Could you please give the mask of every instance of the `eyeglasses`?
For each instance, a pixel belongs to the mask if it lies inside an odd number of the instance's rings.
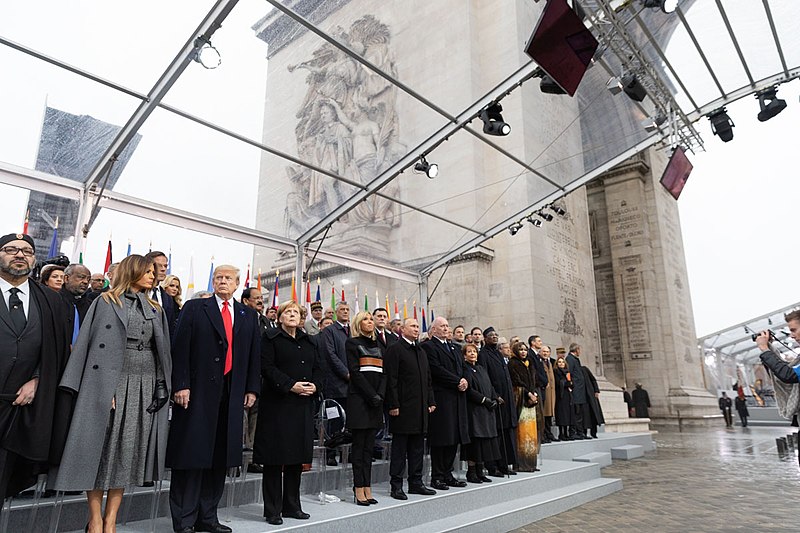
[[[32,257],[35,255],[35,251],[31,248],[22,248],[11,246],[7,246],[0,249],[2,252],[8,255],[14,256],[21,252],[26,257]]]

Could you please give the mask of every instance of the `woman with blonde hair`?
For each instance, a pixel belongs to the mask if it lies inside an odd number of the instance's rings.
[[[168,295],[172,297],[175,302],[178,309],[182,308],[182,291],[180,279],[174,275],[167,275],[160,285]]]
[[[379,503],[372,497],[371,484],[371,471],[372,453],[377,430],[383,427],[383,404],[386,388],[386,377],[383,371],[383,361],[382,352],[377,342],[372,314],[365,310],[356,314],[351,323],[351,336],[345,344],[350,379],[348,388],[346,425],[353,435],[353,441],[351,450],[353,467],[354,497],[356,504],[364,506]]]
[[[170,396],[171,362],[168,324],[165,314],[158,304],[146,296],[146,291],[151,290],[155,281],[154,264],[140,255],[131,255],[122,261],[116,271],[114,287],[94,300],[88,311],[62,377],[60,387],[77,397],[60,465],[53,478],[55,490],[86,490],[90,517],[85,531],[93,533],[113,533],[124,487],[145,484],[164,478],[164,461],[167,439],[168,409],[164,409]],[[101,509],[104,491],[109,493],[104,514]]]

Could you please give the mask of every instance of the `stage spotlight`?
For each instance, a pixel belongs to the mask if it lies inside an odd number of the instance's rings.
[[[221,65],[221,56],[216,48],[212,45],[210,40],[202,36],[195,39],[195,51],[192,59],[200,64],[207,69],[215,69]]]
[[[659,8],[665,13],[669,14],[675,11],[679,3],[679,0],[642,0],[643,7],[652,8]]]
[[[509,233],[513,236],[517,234],[519,230],[523,227],[521,223],[519,222],[513,222],[508,228]]]
[[[554,212],[558,215],[562,217],[566,215],[566,210],[562,207],[560,205],[554,204],[550,204],[548,207]]]
[[[542,220],[534,217],[534,215],[530,215],[527,217],[527,221],[535,227],[537,227],[537,228],[542,226]]]
[[[622,87],[627,96],[633,100],[640,102],[644,100],[647,95],[645,88],[642,85],[635,74],[629,73],[624,76],[621,80]]]
[[[536,214],[547,222],[551,222],[554,218],[552,214],[545,212],[540,210],[540,211]]]
[[[777,98],[777,86],[773,86],[773,87],[760,91],[754,96],[759,100],[760,110],[758,114],[758,120],[764,122],[772,118],[777,115],[785,109],[787,105],[785,100]]]
[[[568,94],[565,90],[558,85],[550,76],[544,75],[540,81],[540,89],[542,93],[559,95]]]
[[[736,126],[734,124],[728,115],[724,106],[709,113],[708,118],[711,124],[712,132],[713,134],[718,136],[723,142],[730,142],[734,137],[732,129]]]
[[[607,83],[607,89],[611,94],[615,95],[620,93],[623,89],[622,82],[621,84],[620,78],[616,77],[611,77]]]
[[[649,117],[642,121],[641,122],[642,127],[648,132],[653,132],[657,130],[660,126],[666,122],[666,116],[661,115],[654,117]]]
[[[479,116],[484,123],[483,132],[489,135],[498,136],[505,136],[509,134],[511,130],[511,126],[503,121],[502,113],[502,107],[500,103],[492,103],[483,110],[482,110]]]
[[[438,165],[434,163],[428,163],[426,160],[424,155],[420,156],[420,161],[416,163],[414,167],[414,171],[420,173],[425,173],[429,179],[433,179],[437,177],[439,172]]]

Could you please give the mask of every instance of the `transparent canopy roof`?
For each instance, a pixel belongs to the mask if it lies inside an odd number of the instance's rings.
[[[79,4],[51,1],[10,3],[0,6],[0,68],[9,75],[0,90],[0,183],[58,194],[46,181],[64,177],[88,187],[83,201],[113,208],[116,213],[97,216],[92,225],[107,232],[153,232],[184,244],[196,232],[225,237],[266,249],[319,248],[343,264],[355,255],[372,264],[426,274],[644,148],[660,141],[697,151],[709,129],[703,117],[719,106],[800,76],[800,3],[790,0],[721,3],[684,0],[670,16],[637,1],[575,0],[604,52],[588,70],[574,98],[542,93],[523,48],[546,2],[452,3],[453,8],[421,0],[279,0],[174,1],[154,6],[88,1]],[[626,72],[642,74],[650,98],[640,103],[605,90],[609,78]],[[509,137],[484,135],[479,111],[502,97],[504,119],[513,127]],[[212,70],[191,59],[208,40],[220,54],[222,64]],[[441,169],[435,180],[412,170],[422,155]],[[159,228],[138,226],[119,212],[165,220]],[[646,131],[641,121],[667,111],[671,116],[657,131]],[[386,237],[387,246],[357,247],[362,232]],[[55,164],[44,156],[66,152],[80,155]],[[434,32],[419,21],[437,21]]]

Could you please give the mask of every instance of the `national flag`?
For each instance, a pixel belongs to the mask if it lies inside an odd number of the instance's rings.
[[[368,295],[367,295],[365,291],[364,300],[364,311],[367,312],[369,311]]]
[[[257,287],[257,289],[259,293],[262,293],[262,273],[260,267],[258,270]]]
[[[320,281],[320,279],[319,277],[317,281],[317,285],[316,296],[315,301],[321,303]]]
[[[344,302],[346,301],[345,295],[345,291],[343,287],[341,290],[341,301]]]
[[[389,297],[388,293],[386,293],[385,300],[385,308],[388,315],[390,307],[389,306]],[[376,299],[377,301],[377,298]]]
[[[250,264],[248,263],[247,267],[245,283],[244,284],[244,289],[249,288],[250,284]]]
[[[28,234],[29,219],[30,209],[27,209],[24,221],[23,230],[23,234],[26,235]]]
[[[168,254],[168,263],[166,275],[171,275],[171,268],[172,264],[171,253],[171,246],[170,246]]]
[[[129,239],[128,242],[126,256],[127,257],[131,255],[131,242]]]
[[[191,299],[194,294],[195,289],[194,280],[193,258],[194,257],[190,256],[190,261],[188,279],[187,283],[186,296],[187,299]],[[130,242],[129,244],[129,251],[130,249]]]
[[[83,252],[81,251],[79,255],[79,259],[78,263],[82,265],[83,263]]]
[[[422,331],[423,333],[427,332],[426,314],[425,313],[424,306],[421,310],[422,316]]]
[[[359,306],[358,287],[359,286],[355,285],[354,312],[354,314],[358,314],[360,311]]]
[[[212,292],[213,292],[213,280],[214,264],[213,262],[214,260],[213,256],[211,259],[211,264],[208,279],[207,287],[207,291]]]
[[[310,305],[311,301],[311,283],[307,281],[306,286],[306,301],[305,303],[310,306]],[[309,311],[310,309],[310,307],[309,306]]]
[[[293,272],[292,276],[291,287],[291,298],[293,302],[297,302],[297,295],[296,286],[295,275]]]
[[[404,320],[408,318],[407,305],[407,301],[408,300],[404,299],[403,314],[403,318]]]
[[[48,257],[53,257],[57,256],[59,252],[58,245],[58,216],[55,221],[55,225],[51,242],[48,254]]]
[[[414,299],[413,304],[413,318],[416,319],[418,318],[417,313],[417,309],[416,302]]]
[[[276,270],[276,275],[274,284],[273,297],[272,306],[277,308],[279,300],[278,301],[279,293],[279,270]]]
[[[331,293],[331,309],[334,309],[334,311],[336,306],[335,295],[335,286],[332,286]]]
[[[110,239],[109,238],[108,244],[104,267],[104,274],[107,274],[109,270],[109,266],[113,263],[112,256],[112,243]]]
[[[398,302],[396,297],[395,296],[394,303],[394,317],[398,319],[400,318],[398,307]]]
[[[431,325],[433,322],[435,317],[434,316],[434,312],[432,308],[430,310],[430,317]]]

